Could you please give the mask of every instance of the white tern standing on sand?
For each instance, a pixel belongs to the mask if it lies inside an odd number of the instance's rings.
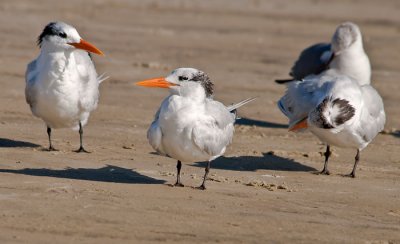
[[[38,58],[33,61],[28,65],[26,73],[26,86],[25,93],[27,102],[30,106],[32,113],[43,120],[46,123],[49,142],[49,150],[55,150],[52,144],[51,137],[51,130],[59,128],[70,128],[79,129],[80,139],[80,148],[75,152],[87,152],[84,148],[82,143],[83,127],[87,122],[90,114],[97,106],[99,95],[99,85],[103,79],[97,75],[94,64],[89,53],[89,52],[105,56],[100,50],[88,42],[82,39],[75,28],[63,22],[53,22],[48,24],[38,38],[38,44],[41,50]]]
[[[294,131],[301,129],[307,128],[323,142],[327,145],[325,156],[325,163],[321,174],[329,174],[328,165],[328,159],[331,154],[330,145],[347,148],[352,148],[357,150],[355,161],[352,172],[348,176],[355,177],[356,168],[360,157],[360,151],[364,149],[376,136],[379,132],[383,130],[386,118],[382,99],[376,90],[369,84],[360,85],[357,81],[347,76],[338,73],[334,70],[329,70],[317,76],[313,76],[300,81],[296,81],[289,83],[286,93],[278,102],[278,106],[281,110],[289,119],[289,130]]]
[[[156,114],[147,134],[148,139],[152,147],[159,153],[177,160],[177,177],[175,186],[183,186],[180,179],[181,162],[208,161],[203,181],[199,189],[205,189],[205,183],[210,167],[210,162],[224,154],[226,148],[232,141],[236,116],[235,110],[245,104],[256,98],[248,99],[228,107],[217,101],[213,100],[213,84],[207,74],[199,70],[191,68],[180,68],[173,71],[170,75],[165,78],[156,78],[136,83],[137,85],[149,87],[154,87],[169,88],[171,94],[165,98]]]
[[[370,84],[371,74],[371,68],[369,59],[364,50],[361,32],[358,26],[351,22],[345,22],[338,26],[332,38],[331,43],[319,43],[311,46],[302,51],[298,59],[293,66],[290,73],[291,79],[283,80],[276,80],[277,83],[284,83],[296,80],[301,80],[310,75],[317,75],[329,69],[334,69],[338,72],[354,79],[361,85]]]

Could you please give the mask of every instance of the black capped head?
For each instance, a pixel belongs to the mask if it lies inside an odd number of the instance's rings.
[[[43,43],[48,42],[52,42],[50,43],[61,45],[74,42],[79,43],[81,38],[75,28],[63,22],[58,21],[56,22],[52,22],[46,25],[42,32],[39,36],[37,42],[40,47],[42,47]]]
[[[316,109],[311,112],[309,116],[309,120],[314,126],[325,129],[332,129],[342,125],[354,117],[356,111],[354,107],[350,103],[348,100],[341,98],[337,98],[333,99],[332,97],[326,97],[316,108]]]
[[[175,70],[166,78],[167,81],[178,85],[185,82],[194,82],[198,83],[204,88],[206,95],[206,97],[212,97],[212,96],[214,92],[214,85],[208,75],[204,72],[200,70],[193,68],[179,68]]]
[[[65,32],[57,22],[52,22],[47,25],[46,25],[44,29],[38,38],[37,42],[39,47],[41,47],[42,44],[44,39],[53,36],[58,36],[58,37],[66,39],[67,38],[67,34]]]
[[[105,55],[93,45],[86,41],[82,39],[77,31],[74,27],[67,24],[63,22],[58,21],[56,22],[52,22],[45,26],[42,32],[39,36],[37,42],[42,51],[43,52],[66,51],[72,51],[77,49],[81,49],[83,50],[101,55]]]

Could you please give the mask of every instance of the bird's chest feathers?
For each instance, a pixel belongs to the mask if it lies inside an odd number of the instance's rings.
[[[173,128],[175,132],[179,132],[183,130],[188,127],[192,127],[195,122],[199,120],[204,113],[205,108],[203,103],[199,103],[189,98],[185,98],[176,96],[172,96],[163,104],[160,116],[160,122],[166,127],[170,130]]]
[[[74,55],[71,54],[68,56],[64,54],[55,53],[44,57],[41,60],[40,64],[42,68],[38,81],[35,85],[38,92],[38,110],[53,111],[58,114],[62,111],[66,113],[71,113],[71,111],[78,111],[77,109],[80,105],[80,99],[84,84],[88,82],[88,71],[85,71],[77,61]]]
[[[68,55],[70,56],[64,56],[56,55],[50,56],[44,64],[45,68],[42,74],[42,85],[45,90],[53,92],[63,93],[67,92],[70,94],[72,90],[77,90],[80,85],[89,79],[89,74],[86,67],[78,63],[77,60],[73,54]]]

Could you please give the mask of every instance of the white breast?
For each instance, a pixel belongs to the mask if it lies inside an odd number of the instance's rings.
[[[225,152],[226,147],[231,141],[234,129],[233,126],[234,119],[222,104],[217,107],[223,106],[223,109],[219,113],[225,114],[229,121],[228,122],[220,121],[216,116],[212,116],[213,111],[207,109],[207,101],[194,101],[190,98],[173,95],[164,100],[161,106],[160,110],[148,132],[148,138],[154,149],[161,153],[169,156],[175,159],[186,162],[205,161],[210,161],[221,155]],[[224,124],[221,128],[219,124]]]
[[[29,98],[31,109],[34,115],[43,119],[47,125],[53,128],[68,128],[73,127],[77,128],[80,120],[84,124],[87,122],[90,112],[96,108],[99,96],[97,76],[94,66],[87,53],[80,50],[75,50],[68,55],[63,52],[43,54],[40,55],[36,61],[35,70],[27,70],[27,82],[26,93]]]

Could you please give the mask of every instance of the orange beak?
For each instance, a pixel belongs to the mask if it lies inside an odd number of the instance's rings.
[[[76,48],[80,49],[93,53],[103,56],[105,56],[104,53],[92,44],[82,39],[81,39],[79,43],[67,43],[70,45],[74,46]]]
[[[306,117],[305,119],[304,119],[297,123],[295,125],[290,128],[289,127],[289,131],[296,131],[302,129],[308,128],[307,119]]]
[[[138,82],[136,83],[135,84],[139,86],[151,87],[168,88],[172,86],[176,86],[178,84],[169,83],[171,82],[166,81],[164,77],[158,77],[160,78],[155,78]]]

